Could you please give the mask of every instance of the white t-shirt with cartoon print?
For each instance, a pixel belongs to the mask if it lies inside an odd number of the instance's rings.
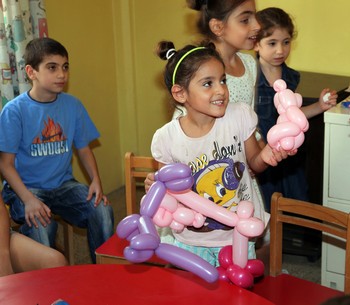
[[[158,161],[165,164],[180,162],[186,164],[191,168],[194,181],[193,191],[234,212],[239,202],[245,200],[253,202],[255,209],[254,216],[266,221],[263,207],[258,199],[256,191],[252,184],[251,176],[249,172],[246,158],[244,142],[254,133],[257,123],[257,116],[251,107],[242,103],[229,103],[225,115],[221,118],[216,119],[213,127],[205,136],[198,138],[190,138],[183,132],[178,119],[173,120],[157,130],[153,137],[151,148],[152,156]],[[198,230],[192,227],[187,227],[181,233],[173,232],[176,239],[183,243],[194,246],[219,247],[232,244],[232,229],[213,220],[207,218],[204,226]]]

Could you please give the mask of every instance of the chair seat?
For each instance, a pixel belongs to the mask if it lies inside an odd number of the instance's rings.
[[[123,252],[125,247],[129,246],[129,242],[125,239],[121,239],[115,234],[110,238],[95,251],[96,255],[97,263],[103,264],[104,263],[128,264],[129,263],[124,256]],[[157,265],[164,266],[168,264],[166,261],[159,259],[156,255],[152,255],[154,256],[148,260],[145,264]]]
[[[276,305],[319,305],[326,300],[336,296],[344,295],[343,292],[326,287],[319,284],[298,278],[288,274],[282,274],[275,277],[271,276],[267,276],[256,282],[251,291],[269,300]]]

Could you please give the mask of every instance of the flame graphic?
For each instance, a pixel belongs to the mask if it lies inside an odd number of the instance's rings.
[[[34,139],[33,144],[36,144],[48,142],[54,142],[66,140],[66,138],[63,133],[62,127],[59,123],[55,123],[50,117],[47,122],[44,122],[45,126],[42,131],[41,134],[43,136],[39,137],[39,136]]]

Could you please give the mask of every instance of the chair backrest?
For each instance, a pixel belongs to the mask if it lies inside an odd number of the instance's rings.
[[[345,264],[345,282],[344,293],[350,293],[350,213],[346,213],[341,211],[324,206],[303,201],[283,197],[281,193],[273,193],[271,200],[270,239],[270,275],[275,276],[279,275],[282,270],[282,223],[287,223],[317,230],[345,239],[346,243]]]
[[[143,183],[148,174],[148,173],[158,171],[159,164],[156,160],[151,157],[141,156],[136,156],[131,152],[127,152],[125,155],[125,179],[126,201],[126,209],[127,215],[129,215],[137,212],[136,191],[137,183],[138,181]]]

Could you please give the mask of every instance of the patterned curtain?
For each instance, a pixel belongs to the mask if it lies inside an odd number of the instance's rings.
[[[26,44],[34,38],[43,37],[48,37],[48,32],[44,0],[0,0],[0,91],[1,97],[0,110],[10,100],[16,96],[28,90],[31,86],[26,76],[24,61],[24,52]]]

